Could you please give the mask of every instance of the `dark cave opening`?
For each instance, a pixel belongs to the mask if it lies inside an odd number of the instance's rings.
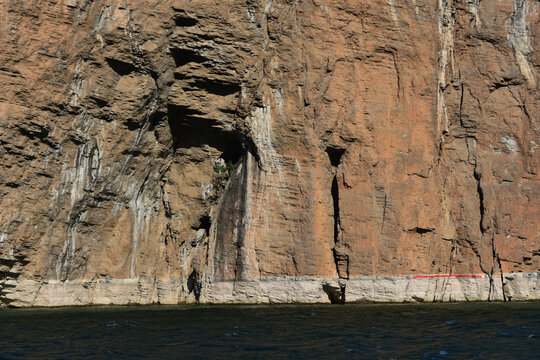
[[[201,117],[199,112],[180,106],[168,105],[168,120],[173,140],[173,145],[174,149],[185,148],[185,149],[207,145],[216,149],[222,152],[221,158],[227,163],[236,164],[238,163],[247,150],[242,136],[238,132],[225,130],[214,120]]]
[[[332,305],[333,304],[345,304],[345,289],[346,289],[345,285],[339,284],[339,288],[335,286],[324,284],[323,286],[323,290],[327,295]]]
[[[342,155],[345,153],[345,149],[334,147],[327,147],[326,150],[330,160],[330,162],[333,168],[337,168],[341,162]],[[334,169],[334,173],[335,171],[337,169]]]
[[[240,93],[241,89],[240,85],[235,83],[226,83],[222,81],[217,81],[209,79],[195,79],[189,84],[198,89],[201,89],[211,94],[222,96],[233,95],[231,94]]]
[[[197,302],[199,301],[200,296],[202,288],[202,285],[198,275],[198,272],[194,269],[188,278],[187,283],[188,291],[190,294],[193,293]]]
[[[196,52],[192,50],[188,49],[174,48],[170,48],[171,55],[175,63],[176,67],[182,66],[191,62],[200,63],[204,63],[209,60],[205,57],[200,55]]]
[[[116,59],[110,58],[105,58],[106,61],[109,66],[113,70],[118,74],[122,76],[128,75],[136,70],[136,68],[133,64]]]
[[[193,18],[188,17],[186,16],[176,15],[174,18],[175,25],[181,27],[190,27],[194,26],[198,24],[198,20]]]
[[[211,217],[207,214],[205,214],[200,218],[199,223],[197,229],[204,229],[207,237],[208,236],[209,236],[211,224],[212,224]]]

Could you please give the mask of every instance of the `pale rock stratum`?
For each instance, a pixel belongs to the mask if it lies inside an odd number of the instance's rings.
[[[539,180],[540,111],[540,2],[533,0],[185,0],[0,0],[0,303],[5,306],[50,306],[99,304],[361,302],[496,300],[540,300],[540,184]]]

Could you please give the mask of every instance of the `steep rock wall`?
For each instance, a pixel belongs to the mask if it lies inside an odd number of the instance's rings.
[[[309,302],[382,301],[527,300],[540,298],[540,191],[538,170],[539,118],[539,3],[533,0],[473,1],[432,0],[344,1],[317,0],[145,1],[103,0],[17,1],[0,1],[0,81],[4,84],[0,99],[0,303],[10,306],[201,302]]]

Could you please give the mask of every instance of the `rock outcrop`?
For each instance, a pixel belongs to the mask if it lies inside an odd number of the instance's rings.
[[[540,209],[539,146],[540,2],[533,0],[337,0],[183,0],[94,0],[22,1],[0,0],[0,84],[0,274],[0,304],[11,306],[41,306],[146,303],[219,303],[510,300],[540,300]]]

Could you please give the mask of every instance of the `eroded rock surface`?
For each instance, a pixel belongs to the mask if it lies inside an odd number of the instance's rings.
[[[0,1],[0,84],[0,268],[0,304],[14,306],[205,302],[219,303],[393,301],[521,300],[540,299],[539,73],[540,3],[534,0],[339,0],[122,1],[108,0],[10,1]]]

